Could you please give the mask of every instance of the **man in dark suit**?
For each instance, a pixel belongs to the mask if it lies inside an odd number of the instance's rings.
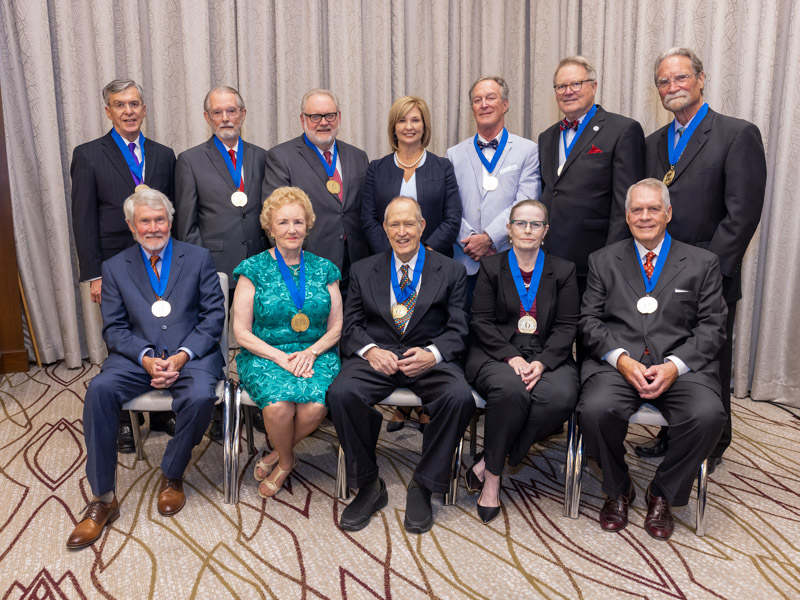
[[[341,351],[345,360],[341,371],[328,390],[328,401],[335,427],[345,453],[348,485],[359,489],[358,495],[342,512],[340,528],[354,532],[365,527],[373,514],[388,503],[386,485],[379,476],[375,450],[382,420],[381,412],[372,407],[398,388],[408,388],[422,399],[424,411],[431,419],[424,430],[421,458],[407,491],[405,529],[413,533],[423,533],[432,527],[431,492],[440,493],[448,490],[453,452],[476,408],[460,363],[467,337],[467,321],[464,309],[466,276],[464,268],[441,254],[425,250],[420,241],[425,224],[418,204],[411,198],[397,197],[387,207],[384,227],[392,249],[353,264],[350,292],[345,309]]]
[[[154,189],[143,189],[129,197],[124,203],[124,213],[137,244],[103,263],[103,335],[110,351],[100,373],[89,384],[84,403],[83,425],[87,451],[86,472],[93,496],[82,518],[66,542],[70,549],[91,545],[99,538],[105,526],[120,515],[115,493],[116,471],[115,433],[124,401],[153,389],[170,389],[177,418],[174,437],[168,441],[162,464],[162,475],[157,508],[164,517],[178,514],[185,502],[182,478],[193,448],[200,440],[210,420],[215,400],[215,385],[223,374],[223,359],[218,344],[225,317],[224,298],[211,256],[207,250],[169,239],[174,209],[166,196]]]
[[[181,153],[178,157],[175,176],[175,238],[204,247],[211,251],[217,270],[228,274],[230,287],[234,286],[232,272],[245,259],[261,252],[269,246],[259,220],[265,194],[263,190],[266,159],[266,150],[242,140],[240,133],[247,113],[244,102],[237,89],[226,86],[218,86],[209,91],[204,101],[204,117],[213,130],[211,138],[205,142]]]
[[[143,136],[141,128],[146,112],[142,88],[133,80],[117,79],[105,86],[102,92],[106,115],[114,126],[105,136],[75,147],[70,170],[72,182],[72,222],[79,264],[81,282],[89,282],[91,301],[100,304],[102,284],[101,263],[134,243],[124,219],[122,208],[124,200],[141,184],[162,192],[171,198],[173,194],[175,156],[172,149]],[[129,416],[125,414],[120,422],[118,437],[118,451],[131,454],[135,449]],[[174,418],[170,412],[151,414],[150,422],[151,430],[174,432]]]
[[[270,150],[267,160],[265,196],[281,186],[295,186],[305,191],[311,200],[316,217],[315,225],[307,239],[305,249],[332,261],[342,272],[341,288],[344,299],[348,291],[350,264],[371,254],[361,226],[361,197],[368,161],[366,153],[362,150],[337,139],[341,118],[339,103],[332,91],[323,89],[312,89],[302,97],[300,120],[304,133],[299,137],[276,146]]]
[[[744,254],[759,223],[764,199],[767,176],[765,154],[760,132],[755,125],[746,121],[722,115],[708,108],[703,99],[705,76],[701,60],[689,48],[671,48],[655,62],[654,79],[664,107],[675,115],[674,121],[646,138],[646,172],[648,177],[663,178],[669,188],[675,212],[669,231],[676,239],[709,250],[718,256],[723,279],[723,295],[728,306],[727,339],[717,358],[720,364],[721,396],[728,418],[722,437],[712,453],[711,469],[721,462],[721,457],[731,441],[731,388],[733,331],[737,302],[741,297],[741,266]],[[644,456],[661,456],[669,443],[663,430],[652,442],[636,447],[637,453]]]
[[[595,103],[597,84],[594,66],[583,56],[573,56],[561,60],[554,75],[554,88],[558,105],[565,116],[563,120],[544,131],[538,138],[543,189],[542,200],[550,211],[550,233],[546,245],[547,253],[570,260],[576,264],[579,292],[585,291],[589,255],[602,247],[631,236],[625,221],[625,195],[629,186],[644,177],[644,134],[639,122],[607,111]]]
[[[587,451],[598,460],[603,472],[603,489],[608,497],[600,512],[600,526],[607,531],[619,531],[628,524],[628,507],[636,495],[624,458],[624,442],[630,417],[645,401],[657,406],[670,424],[670,446],[645,494],[648,507],[644,525],[647,532],[656,539],[668,539],[675,527],[670,507],[686,505],[700,463],[708,457],[720,437],[726,418],[720,398],[719,365],[715,358],[724,341],[726,312],[718,259],[713,253],[680,242],[665,232],[672,215],[669,194],[661,180],[646,179],[630,187],[626,201],[626,219],[634,239],[617,242],[590,255],[586,294],[583,298],[579,330],[588,354],[581,367],[582,388],[577,412]]]

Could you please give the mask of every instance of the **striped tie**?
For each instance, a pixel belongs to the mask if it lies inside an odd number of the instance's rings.
[[[394,318],[395,323],[399,333],[402,335],[411,317],[415,304],[417,295],[416,291],[402,303],[407,309],[407,313],[401,318]],[[405,289],[410,284],[410,280],[408,276],[408,265],[401,265],[401,275],[402,273],[400,284],[401,289]]]

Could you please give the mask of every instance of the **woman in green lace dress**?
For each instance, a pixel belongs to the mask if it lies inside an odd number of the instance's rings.
[[[327,412],[325,397],[328,386],[340,370],[340,360],[334,349],[342,333],[342,301],[338,282],[341,276],[337,267],[327,260],[302,250],[303,243],[315,220],[311,203],[304,191],[294,187],[283,187],[275,190],[265,201],[261,215],[261,224],[274,243],[274,248],[245,260],[233,271],[237,284],[233,305],[234,333],[243,351],[236,357],[240,383],[262,411],[268,437],[274,450],[257,461],[254,472],[260,497],[275,496],[297,462],[293,449],[298,442],[317,429]]]

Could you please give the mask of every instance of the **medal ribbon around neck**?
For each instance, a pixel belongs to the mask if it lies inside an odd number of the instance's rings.
[[[490,175],[498,163],[501,156],[507,143],[509,135],[507,129],[504,128],[497,148],[496,149],[491,161],[486,158],[482,150],[478,145],[478,134],[476,134],[473,140],[473,144],[480,160]]]
[[[332,178],[336,170],[337,159],[338,155],[338,146],[334,141],[331,164],[329,165],[323,155],[315,145],[310,142],[304,132],[303,139],[306,145],[316,153],[328,177]]]
[[[513,248],[508,252],[508,260],[510,268],[521,303],[526,313],[530,311],[537,294],[543,269],[544,261],[544,252],[540,249],[537,256],[529,287],[526,289],[519,265]]]
[[[668,154],[670,166],[674,167],[680,158],[693,133],[707,114],[709,107],[705,102],[692,119],[690,124],[684,131],[676,146],[674,140],[675,134],[674,119],[668,130]]]
[[[392,250],[390,265],[391,270],[390,275],[393,289],[397,303],[401,304],[407,300],[416,290],[420,280],[425,258],[425,247],[420,243],[417,260],[412,280],[404,289],[401,289],[398,278],[394,253]]]
[[[150,255],[140,245],[142,258],[147,273],[150,281],[151,286],[157,298],[160,300],[162,299],[167,286],[170,272],[173,249],[172,239],[170,238],[163,255],[162,261],[161,276],[157,277],[151,265],[149,258]]]
[[[135,181],[136,186],[143,183],[143,170],[145,158],[145,152],[144,143],[145,139],[142,133],[140,132],[138,141],[141,154],[141,160],[139,164],[136,164],[136,160],[127,143],[122,138],[115,128],[112,128],[111,133],[112,137],[122,153],[124,159]]]
[[[299,280],[298,284],[295,284],[294,280],[286,263],[277,247],[275,247],[275,255],[279,270],[286,285],[292,300],[298,311],[302,311],[305,299],[306,283],[304,252],[301,251],[300,259]]]
[[[597,105],[593,105],[589,112],[585,116],[579,126],[570,144],[568,146],[566,141],[568,130],[564,130],[562,134],[563,136],[565,159],[566,160],[581,134],[588,124],[596,112],[597,109]]]
[[[657,256],[652,277],[648,279],[647,275],[644,269],[643,261],[639,255],[638,250],[635,252],[643,279],[646,294],[649,295],[655,288],[669,252],[671,244],[671,237],[669,233],[666,233],[661,247],[661,251]]]
[[[234,187],[238,189],[242,182],[243,146],[243,142],[241,136],[239,136],[236,152],[237,162],[235,169],[227,148],[214,134],[213,139],[215,145],[220,152],[232,179]]]

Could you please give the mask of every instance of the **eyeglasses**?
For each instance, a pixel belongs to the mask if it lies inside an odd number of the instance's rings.
[[[230,107],[223,109],[216,109],[208,111],[208,113],[212,119],[216,120],[220,120],[224,113],[230,119],[234,118],[242,109],[235,107]]]
[[[126,107],[132,110],[138,110],[142,106],[142,102],[138,101],[131,101],[127,102],[117,101],[110,104],[110,107],[116,110],[121,111],[126,109]]]
[[[584,83],[596,81],[593,79],[587,79],[580,81],[573,82],[566,84],[558,84],[553,86],[556,93],[560,95],[566,93],[568,86],[574,93],[580,91]]]
[[[332,123],[336,120],[338,116],[338,112],[331,112],[333,113],[317,114],[311,114],[303,113],[305,117],[309,119],[312,123],[317,124],[324,118],[328,123]]]
[[[531,230],[536,231],[540,231],[547,225],[547,221],[535,221],[515,220],[511,220],[511,224],[516,231],[524,232],[530,225]]]
[[[666,89],[673,83],[678,86],[681,87],[687,83],[691,78],[696,76],[699,73],[692,73],[688,74],[681,74],[677,75],[672,78],[663,78],[656,81],[657,88],[661,90]]]

